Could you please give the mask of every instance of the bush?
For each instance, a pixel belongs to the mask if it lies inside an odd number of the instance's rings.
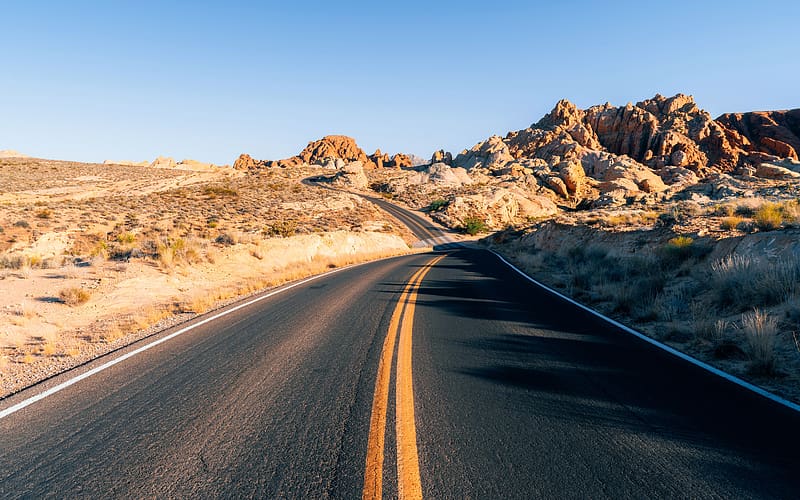
[[[677,260],[684,260],[688,258],[692,255],[692,246],[694,242],[693,238],[685,236],[678,236],[669,240],[663,249],[666,257]]]
[[[279,221],[264,229],[264,234],[268,236],[289,237],[295,235],[297,226],[296,222],[292,220],[288,220],[284,221]]]
[[[71,287],[61,290],[59,293],[59,297],[62,302],[63,303],[70,306],[77,306],[88,302],[91,296],[90,292],[79,287]]]
[[[479,233],[486,232],[488,228],[484,219],[478,216],[469,216],[464,219],[463,224],[463,230],[471,235],[475,235]]]
[[[763,231],[775,230],[781,227],[783,220],[783,213],[780,205],[775,203],[766,203],[755,211],[754,218],[757,227]]]
[[[449,203],[450,202],[444,199],[438,199],[433,201],[432,201],[429,206],[429,211],[433,212],[443,210]]]
[[[738,228],[746,220],[742,217],[736,216],[729,216],[722,219],[721,224],[721,228],[725,230],[733,230]]]
[[[24,220],[20,220],[14,223],[15,228],[16,227],[23,228],[30,228],[30,226],[28,222]]]
[[[733,254],[714,262],[711,267],[711,283],[720,304],[733,306],[742,309],[755,306],[767,306],[781,303],[800,293],[800,257],[790,257],[774,261]]]

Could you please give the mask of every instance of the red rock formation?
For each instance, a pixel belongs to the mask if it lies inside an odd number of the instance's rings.
[[[730,143],[745,153],[764,153],[781,158],[787,158],[798,159],[798,152],[800,152],[800,108],[786,111],[735,113],[723,114],[715,120],[723,127]]]
[[[408,168],[412,166],[412,162],[411,157],[405,154],[401,153],[397,153],[392,157],[391,162],[387,165],[396,168]]]
[[[347,136],[337,135],[326,136],[319,140],[310,142],[308,145],[298,156],[304,162],[310,164],[314,164],[328,158],[339,158],[348,162],[361,161],[365,168],[376,168],[375,163],[369,159],[363,150],[359,148],[354,139]]]

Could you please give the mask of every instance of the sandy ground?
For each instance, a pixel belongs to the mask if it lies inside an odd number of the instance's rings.
[[[225,168],[190,170],[88,164],[32,159],[0,159],[0,398],[152,332],[241,296],[342,265],[410,252],[413,238],[401,224],[356,195],[325,190],[300,183],[314,171],[276,171],[253,177]]]

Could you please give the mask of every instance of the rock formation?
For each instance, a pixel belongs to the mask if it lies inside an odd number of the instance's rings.
[[[789,158],[797,160],[800,152],[800,109],[785,111],[734,113],[724,114],[717,118],[716,122],[722,126],[729,142],[732,146],[746,153],[758,152],[781,158]]]

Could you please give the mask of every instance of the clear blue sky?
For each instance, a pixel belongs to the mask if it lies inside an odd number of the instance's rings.
[[[427,156],[440,147],[457,152],[493,134],[523,128],[536,121],[564,97],[583,107],[608,101],[619,106],[659,94],[689,93],[715,117],[724,112],[800,107],[800,36],[800,1],[630,1],[486,2],[355,2],[51,1],[5,1],[0,8],[0,149],[15,149],[34,156],[85,161],[153,159],[158,154],[230,164],[242,151],[266,160],[296,155],[309,141],[333,133],[352,135],[365,150],[401,151]]]

